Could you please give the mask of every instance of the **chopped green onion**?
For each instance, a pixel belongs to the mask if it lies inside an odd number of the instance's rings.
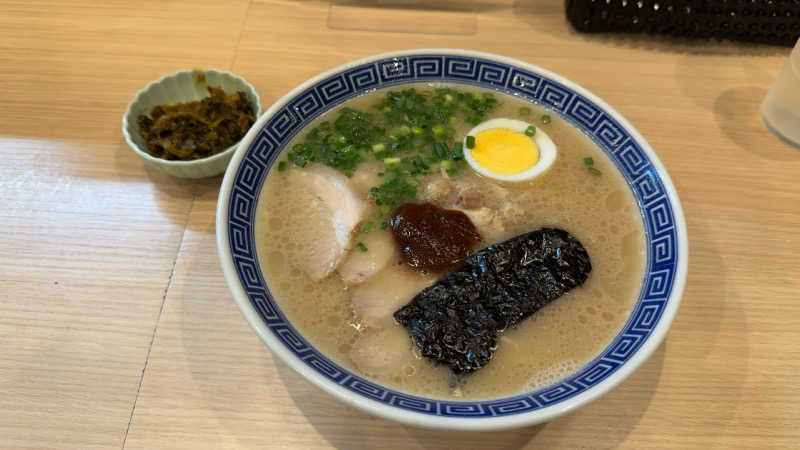
[[[601,175],[601,172],[597,169],[591,166],[590,165],[587,169],[589,172],[593,174],[598,176]]]
[[[458,141],[454,143],[452,159],[456,160],[460,160],[463,159],[463,143],[460,141]]]
[[[367,222],[363,224],[360,230],[362,232],[367,232],[371,229],[374,224],[374,222],[372,221],[367,221]]]
[[[445,145],[438,142],[434,142],[433,147],[434,153],[437,158],[441,159],[445,159],[447,156],[448,150],[446,146]]]
[[[469,134],[466,138],[466,147],[469,149],[471,149],[475,147],[475,137],[470,135]]]
[[[525,116],[530,115],[531,111],[531,108],[527,107],[520,107],[519,110],[518,114],[521,116]]]
[[[397,157],[387,157],[389,158],[384,158],[384,162],[387,167],[398,166],[401,162],[401,158]]]
[[[534,136],[536,132],[536,128],[533,126],[531,125],[527,127],[524,133],[525,133],[525,135],[530,137]]]
[[[457,129],[463,124],[478,124],[499,104],[498,99],[490,93],[461,92],[450,88],[416,89],[410,88],[388,92],[378,104],[370,105],[369,111],[344,107],[340,109],[335,120],[320,123],[307,134],[304,141],[292,147],[281,168],[289,169],[289,165],[306,166],[310,163],[323,164],[336,169],[351,177],[360,164],[368,160],[384,161],[385,166],[375,171],[380,181],[370,188],[369,194],[377,209],[372,231],[395,206],[415,198],[424,176],[444,170],[453,174],[466,166],[464,159],[464,138],[455,139]],[[475,136],[470,136],[470,149],[477,144]]]
[[[277,167],[278,171],[284,171],[286,168],[286,161],[280,161]]]
[[[388,225],[389,224],[385,221],[382,221],[379,226],[382,230],[383,230],[387,229]]]
[[[588,166],[592,166],[594,162],[592,157],[585,157],[583,160],[585,165]]]
[[[363,252],[365,252],[369,249],[361,242],[357,242],[356,246]]]
[[[551,122],[551,118],[549,115],[545,114],[546,115],[542,115],[541,120],[542,123],[544,124],[548,124]]]

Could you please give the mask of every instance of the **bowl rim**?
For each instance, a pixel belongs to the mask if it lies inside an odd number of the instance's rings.
[[[349,61],[320,73],[301,83],[274,102],[264,113],[240,142],[222,181],[216,212],[216,229],[218,253],[222,270],[235,301],[249,324],[277,357],[314,385],[338,399],[361,410],[380,417],[419,427],[465,431],[487,431],[520,427],[549,421],[587,404],[602,396],[626,379],[647,360],[664,339],[677,312],[685,286],[688,267],[688,234],[680,200],[669,175],[653,149],[634,126],[617,111],[589,90],[556,73],[525,61],[492,53],[458,48],[416,48],[375,54]],[[676,265],[670,293],[656,325],[638,349],[610,375],[582,392],[555,404],[531,411],[494,417],[454,417],[424,414],[387,405],[356,394],[317,373],[290,351],[268,328],[250,301],[238,278],[233,261],[228,234],[228,202],[236,173],[250,145],[270,117],[282,108],[299,93],[328,77],[360,65],[387,59],[426,54],[461,56],[484,59],[522,68],[542,75],[561,84],[592,101],[620,125],[648,158],[658,176],[672,211],[677,249]]]
[[[127,129],[128,118],[134,115],[133,107],[143,95],[157,85],[162,83],[167,79],[176,77],[184,73],[205,73],[216,72],[240,80],[253,92],[256,109],[254,126],[258,120],[262,111],[259,94],[253,85],[247,79],[228,70],[212,68],[192,68],[190,69],[180,69],[170,72],[150,81],[137,92],[128,103],[122,116],[121,122],[123,135],[126,142],[131,149],[146,161],[156,164],[190,168],[227,158],[247,136],[247,132],[240,140],[218,153],[202,158],[191,160],[168,160],[152,156],[134,141]]]

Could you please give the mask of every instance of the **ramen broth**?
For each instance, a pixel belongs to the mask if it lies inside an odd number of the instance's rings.
[[[297,167],[270,171],[260,196],[256,233],[259,259],[272,294],[289,320],[311,344],[341,366],[388,386],[414,394],[443,398],[476,399],[515,394],[552,383],[574,372],[598,354],[620,330],[638,296],[645,263],[644,234],[634,199],[623,178],[597,145],[571,125],[553,114],[551,123],[543,124],[539,119],[546,111],[509,95],[494,93],[500,104],[483,119],[512,118],[529,121],[546,132],[558,147],[557,160],[548,172],[529,181],[513,182],[490,181],[466,167],[450,177],[452,182],[482,184],[489,182],[505,188],[523,216],[493,238],[494,242],[544,227],[559,227],[578,238],[590,255],[592,270],[586,282],[557,299],[516,326],[500,334],[493,358],[485,367],[465,377],[455,378],[449,368],[422,358],[403,327],[390,320],[377,327],[360,320],[351,307],[351,290],[335,272],[316,283],[294,265],[294,255],[314,244],[314,230],[324,219],[308,213],[313,196],[287,182],[288,174]],[[387,91],[381,90],[350,100],[344,105],[367,112]],[[354,351],[371,352],[380,370],[354,363]],[[373,277],[403,275],[404,267],[398,258]],[[355,183],[364,172],[380,170],[374,162],[363,162],[352,177]],[[463,136],[473,125],[456,123],[456,136]],[[334,120],[335,109],[305,128],[306,132],[322,120]],[[586,158],[590,156],[599,175],[587,171]],[[472,86],[448,85],[463,91],[480,91]],[[530,115],[519,117],[522,107],[531,109]],[[358,185],[366,200],[368,185]],[[302,140],[302,132],[286,148]],[[431,89],[430,85],[418,84],[416,89]],[[390,233],[376,228],[368,233]],[[396,358],[398,352],[409,357]]]

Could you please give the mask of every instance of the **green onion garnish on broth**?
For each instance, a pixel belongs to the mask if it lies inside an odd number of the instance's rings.
[[[286,161],[280,161],[277,167],[278,171],[284,171],[286,168]]]
[[[536,128],[533,126],[531,125],[527,127],[525,131],[525,135],[532,137],[534,136],[536,132]]]
[[[592,166],[594,162],[592,157],[585,157],[583,160],[585,165],[588,166]]]
[[[388,158],[384,158],[384,164],[388,167],[393,167],[398,166],[401,162],[401,158],[397,157],[390,157]]]
[[[458,141],[454,143],[453,148],[453,159],[456,160],[463,159],[463,146],[462,142]]]
[[[365,233],[369,231],[371,231],[370,230],[374,224],[374,222],[372,221],[366,221],[361,227],[360,231]]]
[[[596,175],[598,176],[602,174],[602,172],[592,166],[588,166],[587,170],[594,175]]]
[[[361,242],[357,242],[356,245],[362,252],[365,252],[369,249]]]
[[[466,147],[469,149],[471,149],[475,147],[475,137],[470,135],[469,134],[466,138]]]
[[[454,174],[468,166],[465,161],[461,136],[456,136],[456,129],[460,124],[479,124],[498,106],[498,99],[490,92],[476,93],[446,87],[442,88],[412,88],[390,91],[364,109],[343,107],[334,113],[331,120],[321,122],[287,153],[288,160],[284,167],[290,164],[304,168],[308,163],[323,164],[336,169],[349,176],[356,174],[361,163],[368,160],[383,161],[386,166],[377,173],[379,181],[370,187],[370,196],[381,214],[386,214],[395,206],[416,198],[417,190],[425,181],[423,177],[443,170],[450,174]],[[469,149],[475,146],[474,135],[467,138]]]
[[[380,228],[380,229],[384,230],[388,228],[388,222],[386,221],[382,221],[379,226]]]
[[[444,145],[438,142],[434,142],[432,147],[434,155],[439,159],[443,159],[447,157],[448,151],[447,147]]]
[[[522,116],[526,116],[530,115],[531,111],[531,108],[525,107],[521,107],[519,110],[518,115]]]
[[[541,122],[544,124],[549,124],[551,121],[551,117],[548,115],[546,114],[541,116]]]

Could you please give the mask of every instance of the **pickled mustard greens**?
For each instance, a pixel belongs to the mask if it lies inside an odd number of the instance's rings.
[[[490,93],[469,93],[450,88],[422,89],[411,88],[386,93],[367,112],[344,106],[338,111],[335,120],[322,122],[307,134],[304,141],[293,146],[286,158],[297,166],[302,168],[309,162],[319,162],[342,171],[350,177],[361,162],[370,159],[382,161],[385,168],[378,174],[386,180],[370,189],[370,195],[383,215],[399,204],[416,198],[417,190],[424,175],[440,171],[454,174],[465,166],[462,143],[455,135],[454,125],[461,121],[475,125],[497,106],[497,99]]]
[[[159,105],[152,108],[149,114],[141,113],[137,119],[141,135],[147,145],[147,150],[152,156],[169,160],[192,160],[207,157],[223,151],[240,140],[255,121],[255,109],[244,92],[237,92],[228,96],[222,89],[208,86],[209,96],[198,101],[168,105]]]

